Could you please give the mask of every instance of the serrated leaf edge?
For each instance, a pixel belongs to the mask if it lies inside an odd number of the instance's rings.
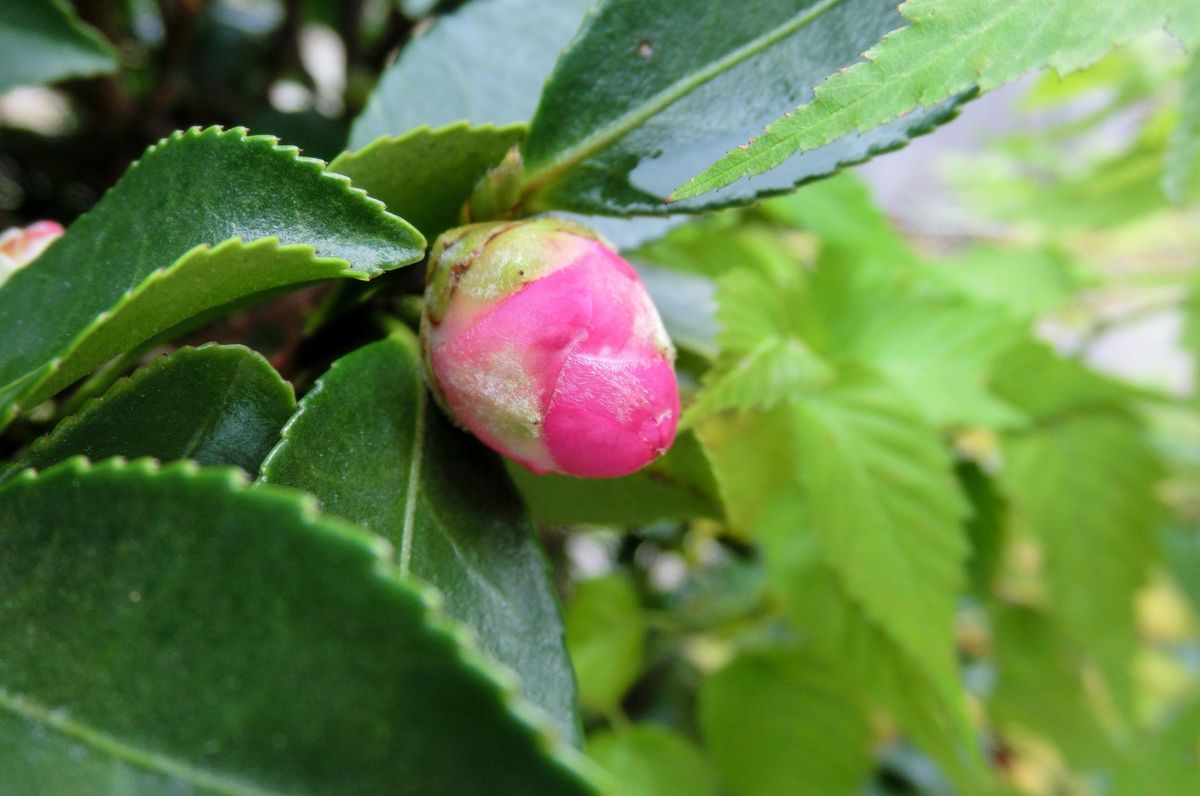
[[[22,471],[0,486],[0,498],[19,485],[28,485],[55,479],[97,473],[133,472],[156,479],[176,479],[180,481],[209,481],[225,487],[227,491],[274,503],[282,510],[288,512],[313,535],[327,534],[358,546],[374,560],[367,571],[394,592],[411,591],[425,609],[424,624],[432,632],[451,642],[458,661],[466,671],[494,687],[502,706],[532,737],[537,748],[551,761],[600,793],[613,793],[606,773],[567,743],[539,709],[524,699],[515,674],[483,654],[470,630],[442,612],[442,596],[435,588],[417,577],[401,573],[398,568],[393,545],[385,539],[331,515],[322,514],[317,498],[302,491],[267,483],[255,483],[240,469],[228,467],[202,467],[188,460],[162,464],[151,458],[128,460],[117,456],[94,464],[82,456],[74,456],[41,471],[31,468]]]
[[[110,399],[129,392],[158,371],[183,359],[197,359],[200,355],[215,352],[225,357],[246,354],[254,361],[266,368],[295,399],[295,392],[291,383],[281,377],[262,355],[246,346],[238,344],[231,345],[211,342],[196,346],[184,346],[166,355],[157,357],[151,362],[114,382],[105,392],[90,399],[74,414],[62,420],[49,432],[37,438],[27,449],[11,470],[0,471],[0,485],[21,469],[21,461],[29,458],[72,429],[88,421],[93,413],[100,408]]]
[[[4,427],[24,409],[22,402],[46,383],[89,337],[105,326],[109,319],[117,316],[146,290],[156,283],[170,279],[180,270],[196,259],[221,255],[230,249],[240,248],[249,252],[258,249],[268,249],[280,254],[307,253],[311,264],[326,264],[343,267],[338,275],[366,281],[371,277],[347,267],[349,263],[339,258],[322,258],[316,256],[315,248],[309,244],[280,244],[278,238],[271,236],[246,243],[241,237],[230,238],[214,246],[203,244],[195,246],[168,266],[157,268],[149,274],[137,285],[129,289],[109,308],[100,312],[77,332],[75,336],[60,350],[59,354],[40,367],[27,372],[0,389],[0,395],[25,382],[24,386],[7,398],[8,404],[0,414],[0,428]]]
[[[419,137],[439,138],[444,136],[461,132],[502,134],[507,133],[517,133],[517,143],[523,140],[528,131],[528,125],[524,123],[497,124],[489,123],[475,125],[466,120],[462,120],[438,127],[423,124],[396,135],[383,135],[357,149],[344,151],[331,161],[326,168],[328,173],[340,175],[337,171],[339,166],[356,160],[369,154],[373,154],[375,150],[397,145]]]

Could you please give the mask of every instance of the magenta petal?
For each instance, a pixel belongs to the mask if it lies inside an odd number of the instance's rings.
[[[552,457],[563,472],[582,477],[616,477],[631,473],[645,466],[669,448],[675,436],[680,408],[678,391],[670,362],[662,357],[630,361],[576,354],[568,358],[545,421],[546,442]]]

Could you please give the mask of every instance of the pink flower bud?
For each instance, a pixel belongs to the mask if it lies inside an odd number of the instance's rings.
[[[540,474],[555,472],[584,477],[616,477],[638,470],[666,451],[674,439],[681,406],[672,363],[674,352],[659,317],[636,271],[592,232],[562,220],[540,220],[476,224],[449,231],[439,238],[431,253],[422,326],[425,354],[435,394],[450,416],[492,448]]]
[[[6,281],[8,277],[38,257],[53,241],[62,236],[65,230],[61,225],[53,221],[39,221],[23,229],[17,227],[9,228],[0,234],[0,284]]]

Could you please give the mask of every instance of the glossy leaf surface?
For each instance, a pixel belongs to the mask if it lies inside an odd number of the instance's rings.
[[[694,211],[701,208],[743,203],[765,194],[782,192],[848,164],[896,147],[952,116],[952,104],[914,113],[896,123],[862,136],[848,135],[825,149],[794,161],[775,174],[696,202],[664,204],[667,194],[706,164],[747,138],[785,109],[808,101],[814,87],[832,73],[854,63],[869,46],[902,22],[891,0],[773,0],[748,4],[709,0],[681,3],[670,0],[603,0],[563,56],[547,84],[523,150],[526,159],[527,207],[616,215]]]
[[[421,258],[425,240],[404,221],[385,212],[380,204],[350,187],[346,178],[325,173],[320,162],[298,157],[294,149],[278,146],[273,138],[211,128],[178,133],[150,149],[113,189],[31,265],[19,271],[0,288],[0,327],[11,330],[0,356],[0,424],[64,387],[105,360],[216,308],[280,287],[336,276],[366,279]]]
[[[1193,0],[1094,0],[1082,5],[1074,0],[908,0],[900,7],[908,26],[887,35],[867,52],[865,62],[831,76],[793,112],[771,123],[764,134],[738,147],[673,193],[679,199],[691,198],[780,166],[799,153],[815,152],[846,135],[869,136],[903,115],[929,108],[967,90],[990,90],[1035,69],[1050,67],[1062,76],[1093,63],[1113,47],[1163,25],[1187,44],[1200,43],[1200,12]]]
[[[0,488],[0,533],[6,553],[0,566],[0,730],[11,743],[0,744],[0,770],[30,773],[28,780],[5,779],[6,791],[26,796],[50,781],[54,793],[83,768],[105,760],[107,776],[87,782],[80,794],[125,792],[120,780],[130,769],[143,774],[132,783],[146,791],[165,781],[176,791],[232,794],[359,793],[591,792],[572,752],[528,718],[530,708],[501,684],[500,672],[462,644],[462,629],[431,611],[429,591],[402,576],[383,540],[313,512],[311,498],[274,487],[248,488],[233,470],[112,462],[89,467],[76,458],[35,477],[23,476]],[[29,760],[48,760],[62,768],[36,769]]]
[[[301,410],[286,429],[283,441],[263,466],[264,482],[300,488],[318,497],[325,511],[349,520],[388,539],[397,548],[400,569],[435,585],[444,597],[446,611],[473,631],[485,653],[516,672],[528,697],[547,712],[563,737],[578,741],[574,679],[563,643],[563,624],[541,546],[499,459],[465,434],[453,429],[432,403],[422,382],[417,342],[409,331],[397,331],[392,337],[367,346],[337,361],[301,403]]]
[[[52,433],[34,444],[19,465],[43,469],[78,454],[95,461],[117,456],[129,459],[151,457],[164,462],[187,458],[203,465],[233,465],[253,475],[279,438],[279,433],[297,407],[292,389],[260,355],[240,346],[207,346],[200,348],[186,348],[159,359],[110,388],[104,395],[87,404],[79,414],[58,424]]]

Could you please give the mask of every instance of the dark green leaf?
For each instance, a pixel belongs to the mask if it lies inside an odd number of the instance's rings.
[[[301,403],[301,409],[284,433],[284,440],[264,464],[262,481],[300,488],[316,496],[326,512],[346,518],[389,539],[399,551],[399,567],[435,585],[444,595],[447,613],[472,629],[485,652],[517,673],[526,694],[552,717],[562,736],[578,742],[574,681],[564,647],[562,620],[541,547],[498,458],[449,424],[431,404],[420,376],[420,356],[412,333],[401,329],[390,338],[365,347],[337,361]]]
[[[913,113],[898,122],[864,135],[848,135],[774,173],[701,200],[665,206],[664,199],[677,186],[789,107],[807,102],[815,85],[832,73],[854,63],[869,46],[902,23],[892,0],[778,0],[749,4],[710,0],[603,0],[563,56],[547,84],[524,147],[529,208],[623,215],[664,213],[743,203],[765,194],[784,192],[807,180],[826,175],[844,165],[896,147],[953,115],[953,102]]]
[[[621,785],[624,796],[710,796],[715,793],[715,779],[706,760],[689,740],[663,727],[644,724],[595,734],[589,738],[587,749],[590,756],[608,770]]]
[[[704,682],[700,690],[700,720],[706,742],[728,791],[739,796],[848,796],[859,791],[871,767],[871,733],[865,710],[839,670],[785,649],[745,654]]]
[[[35,443],[21,462],[21,466],[42,469],[78,454],[95,461],[116,456],[127,458],[152,457],[161,461],[189,459],[205,465],[234,465],[253,475],[271,448],[278,442],[280,431],[296,409],[293,391],[261,356],[243,347],[206,346],[201,348],[186,348],[158,360],[113,386],[100,398],[91,402],[77,415],[58,424],[51,434]]]
[[[993,581],[1003,562],[1008,506],[996,483],[983,468],[973,462],[960,462],[956,469],[959,481],[970,503],[971,513],[966,524],[966,530],[971,550],[966,566],[973,591],[981,597],[991,595]]]
[[[772,122],[763,134],[727,154],[676,192],[680,198],[697,196],[795,160],[796,153],[820,152],[825,146],[846,136],[869,136],[882,126],[969,90],[987,91],[1047,65],[1062,76],[1096,61],[1111,48],[1164,25],[1187,44],[1200,42],[1200,17],[1192,0],[1093,0],[1082,7],[1074,0],[991,0],[908,0],[900,8],[908,25],[862,47],[867,60],[843,71],[826,70],[829,77],[812,96],[806,97],[795,110]]]
[[[520,466],[510,462],[509,471],[529,506],[534,518],[542,522],[564,524],[583,524],[636,525],[671,519],[684,520],[699,517],[719,517],[721,513],[711,472],[697,440],[692,434],[679,435],[668,454],[644,470],[618,479],[583,479],[557,475],[537,476]]]
[[[49,83],[69,77],[92,75],[116,70],[118,66],[117,52],[96,30],[82,23],[64,0],[6,0],[0,7],[0,93],[15,86]]]
[[[239,794],[328,793],[589,793],[585,762],[531,718],[529,705],[503,686],[501,672],[463,645],[464,630],[431,610],[432,595],[393,566],[386,543],[351,526],[313,514],[311,498],[274,487],[247,488],[231,469],[200,470],[186,463],[157,470],[144,460],[128,466],[115,459],[92,468],[75,458],[36,477],[24,475],[0,488],[0,684],[0,763],[6,792],[26,796],[49,793],[114,794],[168,782],[170,791]],[[106,774],[73,791],[80,770],[95,770],[103,759]],[[121,778],[131,772],[148,772],[126,789]]]
[[[214,309],[276,288],[337,276],[366,279],[421,258],[425,241],[405,222],[383,211],[382,205],[349,186],[346,178],[324,172],[321,162],[305,159],[268,137],[247,137],[243,129],[180,132],[152,148],[94,208],[80,219],[37,260],[0,287],[0,328],[6,329],[6,344],[0,352],[0,425],[64,387],[105,360]]]
[[[628,580],[618,574],[579,582],[568,604],[566,617],[568,650],[577,675],[581,702],[585,707],[602,713],[613,710],[640,673],[646,630],[637,593]]]
[[[461,121],[499,125],[529,121],[536,107],[538,95],[561,49],[568,43],[593,0],[476,0],[438,21],[428,33],[414,40],[382,77],[367,106],[352,128],[349,147],[356,150],[385,135],[398,135],[423,125],[437,127]]]
[[[471,127],[464,123],[431,130],[424,126],[400,136],[380,138],[362,149],[342,154],[330,164],[329,170],[350,176],[354,183],[385,203],[390,211],[402,216],[431,240],[443,231],[458,224],[459,211],[478,180],[504,157],[505,153],[521,139],[525,129],[518,124],[498,128],[490,126]]]

